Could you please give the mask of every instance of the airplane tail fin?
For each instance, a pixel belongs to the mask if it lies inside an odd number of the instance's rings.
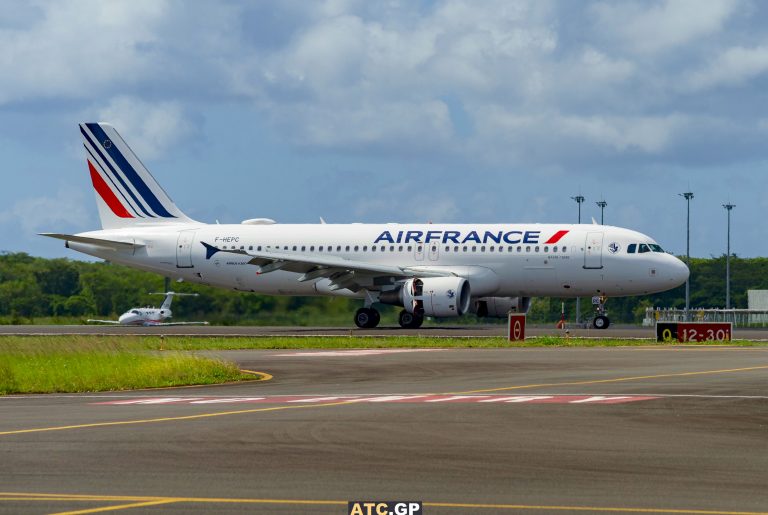
[[[101,123],[80,123],[80,129],[84,144],[89,172],[96,195],[102,227],[106,229],[129,227],[137,224],[148,225],[171,223],[195,223],[178,208],[111,124]]]

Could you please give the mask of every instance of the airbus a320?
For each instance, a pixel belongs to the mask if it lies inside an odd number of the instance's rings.
[[[664,251],[651,237],[629,229],[598,225],[509,223],[489,224],[281,224],[265,218],[248,219],[239,224],[207,224],[190,219],[174,203],[115,129],[109,123],[80,123],[91,183],[95,191],[102,229],[72,235],[46,232],[42,235],[65,240],[68,248],[113,262],[187,281],[242,291],[274,295],[329,295],[360,299],[364,305],[353,316],[358,328],[375,328],[380,322],[379,304],[400,306],[399,324],[405,328],[419,328],[425,317],[456,317],[466,314],[505,317],[509,311],[526,312],[532,296],[570,297],[585,296],[612,297],[653,294],[685,283],[690,272],[683,262]],[[592,321],[594,328],[608,328],[609,319],[600,313]]]

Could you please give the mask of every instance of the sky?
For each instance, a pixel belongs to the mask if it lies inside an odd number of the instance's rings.
[[[686,253],[686,202],[679,194],[691,190],[691,256],[721,256],[726,250],[726,203],[733,202],[731,250],[740,257],[768,256],[765,217],[768,207],[768,3],[755,0],[601,1],[495,0],[397,1],[333,0],[184,2],[175,0],[83,1],[8,1],[0,10],[0,251],[80,259],[84,258],[36,232],[73,233],[100,228],[77,123],[87,121],[111,121],[186,215],[204,222],[238,223],[249,218],[268,217],[283,223],[415,222],[454,223],[576,223],[579,209],[571,197],[583,195],[582,221],[601,220],[597,201],[606,200],[605,223],[638,230],[655,238],[668,252]]]

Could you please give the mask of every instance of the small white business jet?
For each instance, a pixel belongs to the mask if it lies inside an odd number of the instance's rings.
[[[124,265],[184,280],[242,291],[278,295],[330,295],[362,299],[363,305],[353,317],[357,327],[375,328],[380,319],[377,303],[403,307],[398,320],[403,328],[419,328],[425,316],[456,317],[471,312],[481,316],[506,316],[509,311],[526,312],[532,296],[570,297],[589,296],[608,297],[642,295],[668,290],[684,283],[690,274],[685,264],[663,250],[652,238],[632,230],[609,226],[558,224],[279,224],[268,218],[247,219],[240,224],[205,224],[188,218],[173,202],[111,124],[103,123],[80,124],[88,166],[103,229],[73,235],[50,233],[42,235],[65,240],[68,248]],[[594,328],[607,328],[610,320],[599,310],[593,321]]]
[[[133,326],[167,326],[190,325],[208,325],[208,322],[165,322],[172,317],[171,304],[174,296],[199,296],[195,293],[181,293],[169,291],[164,293],[150,293],[150,295],[165,295],[165,299],[159,308],[152,307],[138,308],[133,308],[121,315],[117,321],[111,320],[106,320],[88,319],[87,322],[92,323],[128,325]]]

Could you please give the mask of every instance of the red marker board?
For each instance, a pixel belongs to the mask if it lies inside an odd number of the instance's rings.
[[[508,332],[508,341],[525,341],[525,334],[526,314],[515,314],[509,313]]]

